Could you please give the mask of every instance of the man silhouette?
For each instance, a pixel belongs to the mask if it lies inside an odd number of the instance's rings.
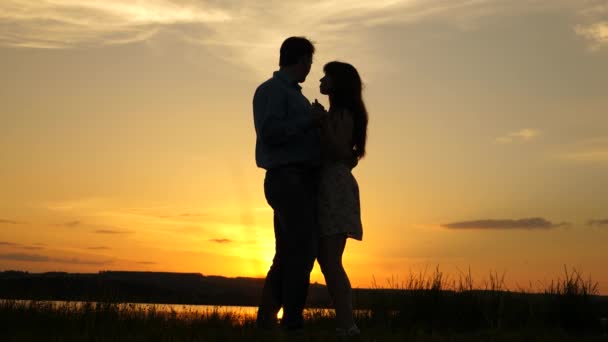
[[[325,111],[317,102],[313,106],[302,93],[299,83],[304,82],[310,71],[315,47],[310,41],[302,37],[290,37],[283,42],[280,49],[280,69],[257,88],[253,100],[253,109],[256,134],[256,162],[258,167],[266,169],[264,190],[267,201],[274,211],[275,255],[265,281],[257,316],[257,325],[262,328],[270,328],[276,325],[278,311],[283,307],[282,326],[288,330],[300,330],[303,325],[303,310],[307,295],[311,271],[314,263],[318,241],[317,214],[317,171],[320,161],[320,147],[318,127]]]

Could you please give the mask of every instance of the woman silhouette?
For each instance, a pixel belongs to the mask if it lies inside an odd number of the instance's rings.
[[[320,168],[319,189],[319,215],[320,239],[318,260],[335,308],[338,335],[356,335],[360,332],[353,318],[352,295],[351,284],[342,264],[342,258],[347,238],[362,240],[362,227],[360,211],[360,202],[358,185],[351,171],[365,154],[368,116],[362,97],[362,82],[356,69],[350,64],[335,61],[324,65],[324,76],[320,81],[320,92],[328,96],[330,105],[328,113],[321,126],[322,163]]]

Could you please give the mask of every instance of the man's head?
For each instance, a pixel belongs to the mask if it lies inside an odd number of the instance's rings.
[[[280,59],[279,64],[282,70],[286,71],[299,83],[304,82],[311,69],[312,60],[315,50],[314,44],[304,37],[288,37],[282,44],[280,50]]]

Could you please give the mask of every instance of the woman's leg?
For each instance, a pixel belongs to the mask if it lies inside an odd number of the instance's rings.
[[[324,236],[320,238],[319,255],[318,260],[323,274],[325,278],[327,287],[334,304],[336,315],[337,327],[343,329],[349,329],[355,325],[353,316],[352,299],[352,290],[350,282],[342,264],[342,256],[346,242],[346,235],[338,234],[339,235]]]

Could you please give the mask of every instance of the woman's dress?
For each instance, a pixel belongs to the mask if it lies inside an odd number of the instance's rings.
[[[320,170],[319,187],[319,222],[321,235],[325,236],[337,234],[344,234],[348,237],[358,240],[362,240],[362,229],[359,188],[356,180],[350,171],[358,162],[353,150],[353,134],[354,126],[351,112],[344,110],[329,112],[321,127],[322,159]]]

